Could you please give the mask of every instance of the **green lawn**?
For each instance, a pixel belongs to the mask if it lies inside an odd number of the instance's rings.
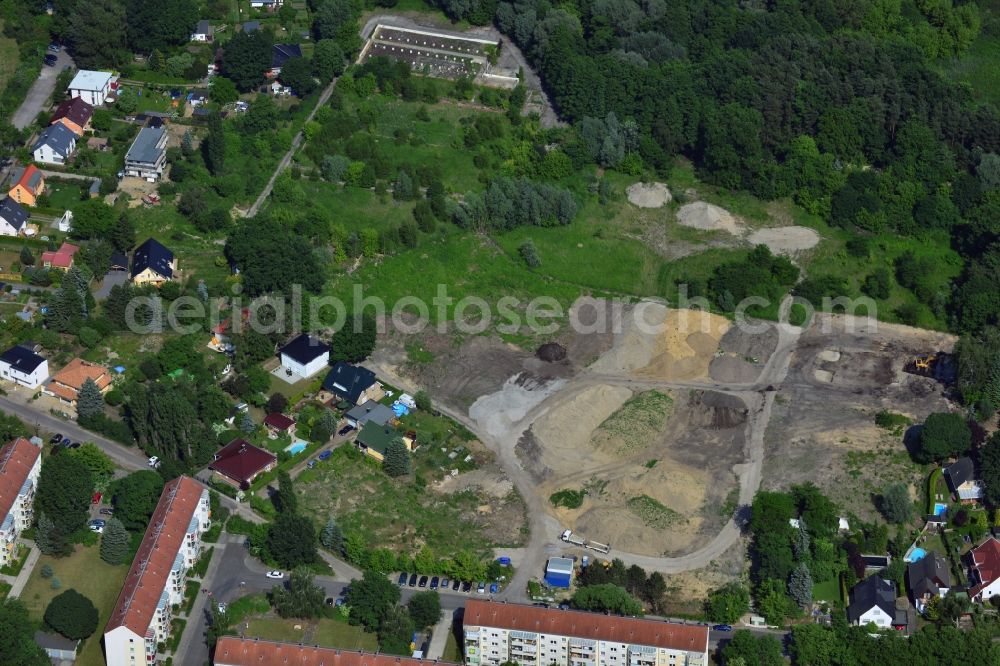
[[[54,596],[65,590],[73,588],[91,600],[99,610],[98,631],[84,642],[76,661],[77,666],[101,666],[105,663],[101,643],[102,630],[109,618],[122,587],[129,565],[111,566],[100,559],[98,546],[86,547],[77,546],[73,554],[64,558],[55,558],[45,555],[40,557],[20,597],[27,607],[32,618],[40,621],[48,604]],[[41,571],[45,564],[50,565],[54,572],[53,578],[60,580],[61,587],[57,590],[52,589],[51,580],[42,578]]]
[[[829,602],[834,605],[838,604],[843,605],[843,600],[841,597],[840,586],[836,577],[828,581],[814,584],[812,595],[813,599],[818,601],[821,600]]]
[[[312,636],[305,642],[323,647],[340,648],[352,650],[365,650],[371,652],[377,649],[377,637],[373,634],[365,633],[361,627],[349,625],[346,621],[325,618],[315,621],[291,619],[283,619],[275,617],[259,617],[248,620],[249,627],[243,632],[245,636],[271,640],[295,643],[303,642],[308,632]]]
[[[19,51],[17,43],[14,39],[4,36],[0,36],[0,90],[4,87],[16,71],[19,63]],[[1,27],[3,22],[0,22]]]
[[[49,199],[48,207],[58,209],[72,209],[82,200],[82,196],[89,191],[89,183],[85,183],[81,181],[62,181],[46,180],[45,194]]]

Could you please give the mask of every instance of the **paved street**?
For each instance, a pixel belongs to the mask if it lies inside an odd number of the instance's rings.
[[[14,114],[11,121],[17,129],[23,129],[32,123],[36,116],[47,107],[48,100],[53,94],[59,73],[66,67],[74,67],[74,62],[64,49],[59,52],[57,63],[51,67],[43,65],[39,76],[29,90],[24,101]]]

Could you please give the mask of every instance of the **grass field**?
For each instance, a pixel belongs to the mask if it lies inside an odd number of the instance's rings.
[[[623,456],[650,444],[652,437],[661,431],[669,418],[673,403],[673,398],[658,391],[651,390],[638,394],[631,398],[601,424],[595,434],[598,439],[606,438],[619,444],[618,453]]]
[[[640,495],[629,499],[626,504],[629,510],[643,521],[645,525],[658,529],[665,529],[681,518],[680,514],[667,507],[657,500],[647,495]]]
[[[832,580],[814,584],[812,595],[813,599],[817,601],[826,601],[836,605],[843,605],[843,600],[841,597],[840,586],[836,576]]]
[[[48,207],[59,209],[71,209],[80,203],[82,195],[89,191],[89,184],[81,181],[62,181],[46,180],[45,192],[49,200]]]
[[[83,643],[75,663],[79,666],[101,666],[105,663],[101,644],[102,630],[109,618],[122,586],[128,569],[128,565],[112,566],[100,559],[97,545],[87,548],[78,545],[73,554],[65,558],[55,558],[45,555],[40,557],[20,597],[27,607],[32,618],[40,621],[49,602],[60,592],[73,588],[91,600],[99,611],[98,631]],[[51,580],[42,578],[41,571],[46,564],[50,565],[61,585],[59,590],[52,589]]]
[[[373,634],[365,633],[361,627],[353,626],[342,620],[325,618],[314,621],[291,619],[283,619],[275,617],[258,617],[248,620],[249,627],[243,632],[245,636],[271,640],[295,643],[306,642],[311,645],[352,650],[364,650],[370,652],[377,650],[377,637]]]
[[[0,36],[0,90],[4,87],[16,71],[19,63],[19,51],[17,43],[14,39],[4,36]],[[3,23],[4,22],[0,21],[0,31],[2,31]]]
[[[1000,44],[1000,0],[988,0],[988,2],[979,2],[982,18],[982,27],[979,36],[966,54],[942,65],[940,69],[943,74],[951,79],[969,84],[976,99],[995,104],[1000,104]],[[989,11],[982,11],[988,7]]]

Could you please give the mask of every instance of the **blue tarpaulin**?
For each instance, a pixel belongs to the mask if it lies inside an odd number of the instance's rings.
[[[397,401],[393,403],[391,407],[396,417],[407,415],[409,412],[409,408],[402,403]]]

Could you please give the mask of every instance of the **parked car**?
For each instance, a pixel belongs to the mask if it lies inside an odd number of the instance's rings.
[[[100,514],[110,516],[114,514],[114,512],[113,508],[101,508],[99,511]]]
[[[68,445],[69,447],[75,449],[80,448],[81,444],[81,442],[77,441],[75,441]]]
[[[485,594],[486,586],[485,582],[481,581],[477,583],[477,593],[481,594]]]
[[[270,579],[283,579],[284,577],[283,572],[276,570],[271,570],[266,573],[266,577]]]
[[[408,577],[407,573],[403,572],[404,573],[400,573],[398,580],[398,584],[400,587],[404,587],[406,585]]]
[[[55,433],[50,439],[50,443],[54,444],[58,444],[62,441],[63,437],[63,435],[59,433]]]
[[[217,609],[219,613],[225,613],[227,609],[227,604],[223,602],[219,602],[217,605]]]
[[[68,438],[63,438],[65,439],[62,439],[59,445],[63,447],[69,447],[73,444],[72,440]]]
[[[332,597],[327,597],[325,601],[326,605],[329,606],[333,606],[334,604],[334,598]]]
[[[346,599],[343,597],[338,597],[335,601],[335,606],[338,607],[342,606],[346,603]]]
[[[318,460],[315,459],[308,462],[307,467],[308,469],[312,469],[318,464]]]
[[[330,458],[332,454],[332,450],[325,450],[319,454],[318,459],[322,461],[324,461]]]
[[[104,529],[104,526],[98,525],[90,525],[89,528],[92,532],[94,532],[98,534],[102,534]]]
[[[447,577],[443,577],[440,582],[440,589],[445,591],[448,590],[449,586],[449,580]]]
[[[452,590],[455,591],[459,591],[461,587],[462,583],[460,580],[456,579],[452,581]]]
[[[499,587],[498,583],[495,582],[490,584],[489,590],[491,594],[495,594],[499,591]]]
[[[431,578],[429,587],[432,591],[438,589],[440,580],[438,576],[435,576]]]
[[[44,64],[51,67],[56,65],[58,59],[56,55],[52,54],[47,54],[44,59]]]
[[[348,425],[342,428],[338,431],[338,435],[342,436],[346,435],[353,430],[354,430],[354,426]]]
[[[466,593],[471,591],[471,582],[466,581],[461,584],[463,585],[462,586],[461,591]]]
[[[53,43],[48,46],[48,51],[55,53],[60,53],[61,49],[60,45],[56,44]]]
[[[419,576],[415,573],[411,574],[408,580],[408,586],[411,587],[415,587],[417,583],[418,577]]]
[[[418,588],[423,588],[427,586],[428,580],[428,576],[425,575],[420,577],[418,584]]]
[[[502,556],[502,557],[497,558],[497,563],[498,563],[503,566],[510,566],[511,564],[511,558],[506,556]]]
[[[158,457],[159,456],[153,456],[148,459],[148,466],[154,468],[155,468],[159,465],[160,461]]]
[[[106,521],[103,519],[93,519],[88,522],[88,525],[93,526],[102,526],[102,527],[106,525]]]
[[[717,624],[712,627],[713,631],[728,632],[733,630],[732,626],[728,624]]]
[[[95,492],[92,497],[92,504],[96,505],[100,503],[103,496],[101,492]]]

